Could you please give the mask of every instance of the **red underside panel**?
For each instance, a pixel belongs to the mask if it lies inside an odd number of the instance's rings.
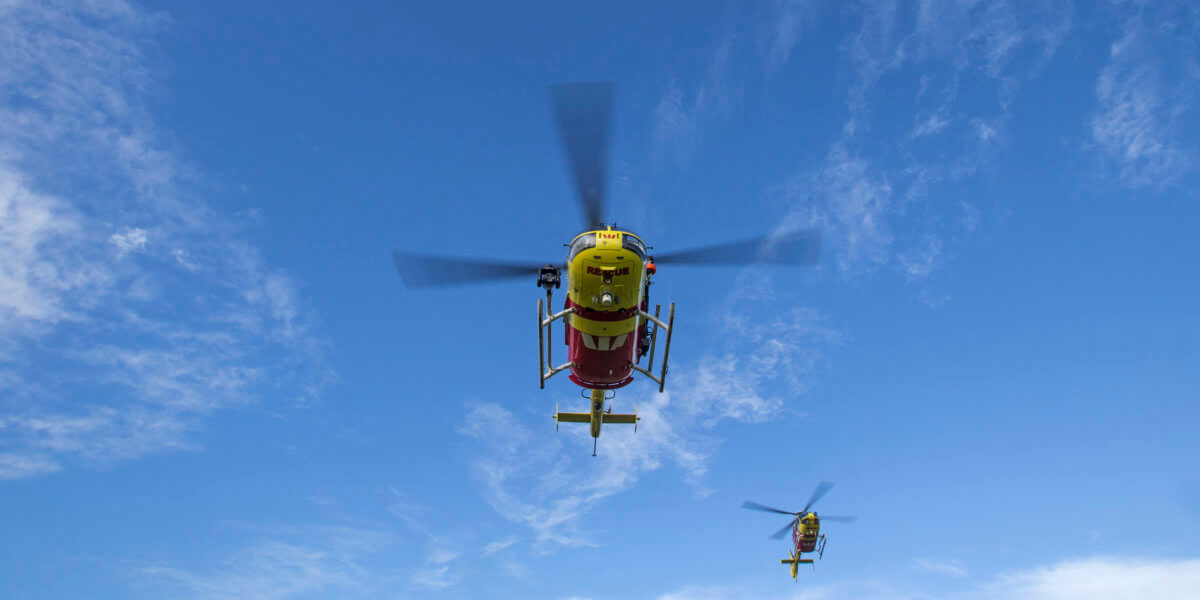
[[[595,389],[615,389],[629,384],[633,380],[631,368],[637,343],[636,332],[627,333],[616,349],[600,350],[616,344],[619,339],[614,337],[604,338],[593,336],[585,343],[584,334],[578,330],[567,326],[568,348],[568,360],[574,362],[576,366],[572,368],[570,379],[580,386]],[[588,348],[589,344],[597,349]]]
[[[624,380],[613,383],[590,381],[586,381],[578,377],[573,373],[568,376],[571,381],[582,387],[589,389],[615,389],[623,387],[635,380],[631,375]]]
[[[793,541],[799,552],[814,552],[817,540],[816,536],[808,537],[803,537],[797,534],[797,532],[793,531]]]

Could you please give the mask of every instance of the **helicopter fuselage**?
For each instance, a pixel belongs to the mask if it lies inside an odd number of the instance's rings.
[[[804,553],[810,553],[816,551],[816,545],[819,537],[820,523],[816,514],[811,512],[804,515],[799,516],[793,527],[792,536],[795,549],[797,554]]]
[[[638,314],[647,308],[647,280],[653,269],[648,269],[645,245],[636,234],[611,228],[582,232],[571,242],[566,264],[568,293],[563,307],[574,311],[565,320],[565,342],[568,347],[568,360],[572,363],[570,380],[587,389],[617,389],[632,382],[633,365],[638,361],[646,323]]]

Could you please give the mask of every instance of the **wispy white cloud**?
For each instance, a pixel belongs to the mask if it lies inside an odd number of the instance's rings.
[[[1164,14],[1140,6],[1123,22],[1121,37],[1111,45],[1109,61],[1099,75],[1096,85],[1097,107],[1091,119],[1091,137],[1108,163],[1116,167],[1118,182],[1130,187],[1159,187],[1172,182],[1195,165],[1195,152],[1179,133],[1179,125],[1185,116],[1194,115],[1197,92],[1200,88],[1200,58],[1193,42],[1197,31],[1196,24],[1184,15]]]
[[[843,144],[836,144],[830,152],[821,171],[815,174],[798,177],[783,188],[785,199],[795,208],[786,221],[789,227],[813,227],[821,229],[825,242],[822,249],[834,257],[842,272],[860,271],[863,267],[887,263],[893,238],[889,218],[893,203],[893,188],[885,173],[866,159],[854,154]]]
[[[912,213],[911,207],[936,192],[938,184],[953,183],[986,168],[1008,138],[1006,131],[1013,99],[1022,87],[1042,73],[1072,30],[1073,6],[1066,0],[980,2],[976,1],[925,0],[912,7],[894,0],[847,5],[840,13],[859,24],[841,43],[847,73],[853,73],[846,95],[847,113],[840,138],[832,141],[824,164],[784,184],[786,198],[798,206],[791,222],[830,227],[825,240],[840,270],[848,275],[887,265],[910,277],[928,277],[940,263],[918,274],[914,270],[913,256],[932,257],[927,239],[959,237],[963,232],[936,231],[938,224],[950,221],[933,214],[917,235],[895,235],[893,223]],[[730,74],[729,59],[734,53],[733,35],[726,35],[708,76],[691,97],[672,79],[658,103],[654,136],[658,152],[670,151],[682,164],[700,144],[706,113],[712,97],[727,98],[745,77]],[[770,69],[787,61],[805,30],[824,9],[820,2],[779,0],[759,13],[755,40]],[[883,141],[893,128],[896,108],[911,100],[912,125],[905,140]],[[924,247],[912,250],[906,245],[911,238]],[[920,212],[937,212],[939,207],[926,205]]]
[[[4,227],[0,231],[0,248],[3,258],[0,262],[0,336],[10,340],[17,336],[32,334],[71,316],[70,301],[75,294],[87,292],[104,284],[110,279],[105,271],[90,271],[77,255],[82,239],[82,215],[68,204],[54,197],[32,191],[26,178],[13,168],[0,163],[0,213],[4,220]],[[0,341],[0,352],[12,343]],[[58,256],[48,256],[47,251],[57,252]]]
[[[140,228],[131,228],[127,227],[124,231],[110,235],[110,241],[116,246],[119,256],[144,249],[148,240],[147,234],[145,230]]]
[[[482,556],[490,556],[515,544],[519,539],[515,536],[510,536],[499,540],[497,540],[486,545],[482,552]]]
[[[718,586],[707,586],[691,585],[678,590],[658,596],[656,600],[722,600],[745,597],[746,590],[734,587]]]
[[[1200,586],[1200,559],[1161,559],[1097,557],[1063,562],[1047,567],[1020,571],[1002,576],[984,586],[978,597],[989,600],[1113,600],[1135,598],[1153,598],[1157,600],[1181,600],[1194,598]]]
[[[728,112],[736,92],[730,82],[728,73],[734,39],[727,35],[717,47],[708,67],[705,78],[691,94],[686,94],[675,79],[669,81],[655,109],[655,122],[652,135],[657,157],[670,156],[680,166],[686,165],[699,149],[703,136],[703,128],[707,122]]]
[[[708,428],[725,419],[749,423],[763,422],[789,410],[787,402],[807,390],[807,380],[817,369],[827,347],[843,343],[847,337],[845,333],[833,326],[823,314],[811,308],[795,307],[752,319],[745,311],[772,305],[773,283],[754,268],[742,274],[723,313],[722,326],[728,352],[704,355],[694,373],[688,373],[688,379],[681,382],[681,393],[691,400],[683,408]],[[785,398],[768,392],[781,382],[789,395]],[[768,293],[761,302],[746,298],[746,293],[759,294]],[[753,285],[745,285],[746,279],[757,279]]]
[[[897,254],[897,260],[903,272],[910,277],[915,278],[925,277],[933,271],[942,257],[942,250],[943,244],[941,240],[930,236],[925,236],[923,242],[913,245]]]
[[[461,570],[452,568],[463,552],[459,548],[457,538],[435,531],[428,526],[431,509],[415,502],[399,490],[392,490],[393,497],[390,511],[404,522],[410,530],[418,533],[425,538],[427,546],[424,564],[412,570],[409,576],[409,582],[412,586],[429,590],[441,590],[455,585],[461,581],[463,574]],[[514,539],[498,546],[488,545],[492,552],[486,552],[484,556],[492,555],[517,541]]]
[[[952,300],[953,296],[943,293],[939,293],[929,289],[924,289],[917,293],[917,301],[928,308],[933,309],[939,308]]]
[[[414,569],[409,578],[410,583],[416,587],[433,590],[445,589],[458,583],[462,579],[462,572],[451,569],[453,562],[460,557],[460,553],[449,546],[443,538],[430,538],[430,544],[424,565]]]
[[[1005,0],[993,2],[942,0],[923,0],[918,6],[915,25],[895,51],[896,60],[919,61],[932,59],[949,60],[960,70],[975,66],[982,67],[990,78],[1006,77],[1006,70],[1024,45],[1037,52],[1032,63],[1022,63],[1019,69],[1039,72],[1053,56],[1071,28],[1073,8],[1071,2],[1063,0],[1047,0],[1028,2]]]
[[[846,10],[859,24],[841,45],[849,72],[854,74],[846,93],[847,116],[840,136],[832,141],[824,163],[781,186],[784,198],[794,206],[791,224],[824,227],[828,251],[842,274],[854,275],[885,265],[912,279],[928,278],[941,264],[947,240],[962,237],[966,230],[947,231],[947,223],[957,222],[945,209],[958,210],[957,203],[932,204],[941,184],[953,183],[987,168],[1003,144],[1013,98],[1022,87],[1042,73],[1071,29],[1073,11],[1069,2],[967,2],[928,0],[916,4],[915,13],[902,3],[890,1],[858,4]],[[898,108],[911,105],[901,117],[913,123],[898,139],[891,139]]]
[[[537,431],[529,428],[520,417],[493,403],[470,406],[461,432],[480,441],[483,446],[473,464],[474,476],[483,483],[485,500],[505,519],[527,525],[534,532],[535,546],[541,552],[558,545],[573,547],[594,545],[586,531],[581,531],[578,524],[598,503],[633,486],[644,473],[657,470],[666,463],[674,463],[698,486],[707,468],[707,461],[716,441],[698,431],[700,422],[673,404],[669,394],[655,394],[636,406],[641,421],[637,432],[611,427],[605,430],[600,441],[600,457],[590,470],[582,471],[580,461],[591,460],[587,428],[564,427],[555,435],[550,417]]]
[[[946,128],[950,123],[950,119],[944,117],[938,114],[932,114],[914,127],[910,135],[911,138],[917,138],[936,134]]]
[[[514,560],[507,560],[500,563],[501,570],[507,575],[516,579],[528,579],[533,576],[533,572],[529,567],[522,563]]]
[[[815,25],[822,3],[815,0],[773,0],[766,9],[766,16],[764,26],[758,39],[758,43],[767,60],[767,68],[771,69],[787,62],[794,48],[801,40],[803,32]]]
[[[636,409],[641,419],[636,435],[630,428],[606,427],[599,441],[600,457],[591,458],[588,428],[565,425],[555,434],[550,412],[530,425],[525,419],[494,403],[471,404],[459,432],[477,440],[482,445],[473,463],[474,476],[484,485],[484,497],[503,518],[528,526],[534,533],[535,548],[544,552],[556,546],[593,546],[589,532],[580,528],[589,512],[606,499],[633,487],[643,475],[669,465],[677,467],[699,496],[711,493],[704,482],[709,460],[720,444],[712,430],[725,420],[753,423],[799,412],[791,403],[804,391],[804,380],[819,362],[822,348],[842,337],[817,311],[795,309],[757,323],[746,320],[733,307],[743,310],[768,302],[769,294],[756,300],[733,299],[720,322],[725,343],[694,366],[680,365],[672,369],[667,392],[623,390],[615,408],[624,411]],[[768,391],[786,381],[789,397],[783,397]],[[757,290],[771,287],[768,280],[751,287]],[[590,461],[585,470],[580,461]],[[560,406],[561,411],[578,407]],[[752,269],[746,276],[757,277]]]
[[[168,597],[219,600],[249,599],[270,600],[306,597],[377,597],[381,590],[395,588],[393,575],[367,563],[370,559],[393,543],[393,536],[385,532],[356,528],[328,527],[277,531],[257,536],[240,548],[233,550],[211,567],[202,567],[191,564],[185,567],[160,564],[140,568],[134,573],[140,586],[165,593]]]
[[[22,452],[23,453],[0,453],[0,479],[13,479],[45,474],[56,471],[61,468],[58,463],[42,455]]]
[[[490,567],[497,573],[514,578],[529,577],[529,569],[508,555],[520,540],[515,536],[502,537],[487,544],[478,543],[480,535],[473,527],[449,532],[437,529],[445,516],[436,508],[421,504],[401,491],[391,489],[385,509],[399,521],[347,514],[351,505],[336,498],[319,498],[315,503],[340,515],[339,524],[286,525],[236,522],[220,523],[220,535],[209,536],[217,541],[177,559],[160,558],[150,562],[138,558],[122,560],[121,565],[136,564],[129,572],[137,587],[155,592],[155,597],[216,599],[372,598],[444,593]],[[340,523],[348,519],[358,524],[351,527]],[[483,552],[471,553],[480,545]]]
[[[904,592],[895,586],[880,582],[858,582],[853,584],[830,584],[810,586],[787,592],[756,588],[745,585],[720,585],[714,586],[692,585],[658,596],[656,600],[733,600],[745,598],[755,598],[763,600],[847,600],[852,599],[875,600],[933,600],[932,596]]]
[[[980,118],[976,118],[970,121],[979,142],[986,147],[1001,139],[997,126]]]
[[[1016,571],[982,580],[972,580],[954,564],[947,570],[944,563],[932,562],[936,574],[954,575],[959,587],[947,590],[943,579],[933,589],[925,589],[920,582],[857,581],[810,586],[791,592],[782,593],[740,585],[712,586],[690,586],[659,596],[659,600],[721,600],[739,598],[810,600],[928,600],[951,597],[978,600],[1124,600],[1132,598],[1153,598],[1157,600],[1181,600],[1193,598],[1200,587],[1200,560],[1193,559],[1095,558],[1060,562],[1046,567]]]
[[[414,586],[430,590],[441,590],[456,584],[459,580],[455,573],[451,573],[449,561],[439,562],[431,560],[428,566],[417,569],[410,577],[410,581]]]
[[[199,265],[193,262],[190,258],[187,250],[180,248],[176,248],[170,252],[178,264],[189,271],[195,271],[199,269]]]
[[[0,479],[51,473],[67,462],[127,459],[162,450],[192,447],[188,434],[211,411],[268,397],[294,400],[312,398],[331,378],[313,316],[290,277],[269,266],[247,237],[249,224],[213,211],[202,196],[212,187],[167,149],[143,101],[159,84],[143,53],[165,19],[120,0],[77,4],[9,2],[0,6],[0,87],[8,91],[0,103],[0,364]],[[300,377],[271,377],[282,372]]]
[[[925,558],[913,558],[912,562],[915,568],[925,572],[956,577],[967,577],[967,570],[958,561],[946,560],[937,560]]]

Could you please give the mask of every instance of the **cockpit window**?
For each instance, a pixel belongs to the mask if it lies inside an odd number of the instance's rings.
[[[571,244],[569,252],[568,262],[572,262],[579,253],[596,247],[596,233],[587,233],[577,237]]]
[[[639,259],[644,261],[646,257],[646,249],[644,244],[637,238],[631,235],[627,234],[623,236],[623,248],[627,250],[631,251],[637,255]]]

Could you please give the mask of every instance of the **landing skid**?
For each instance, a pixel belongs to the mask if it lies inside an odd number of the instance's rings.
[[[546,381],[557,374],[572,367],[576,364],[569,361],[557,367],[552,366],[552,339],[547,335],[553,322],[576,312],[572,306],[552,315],[548,313],[552,292],[548,288],[546,292],[545,306],[540,298],[537,305],[538,318],[539,352],[539,389],[544,389]]]

